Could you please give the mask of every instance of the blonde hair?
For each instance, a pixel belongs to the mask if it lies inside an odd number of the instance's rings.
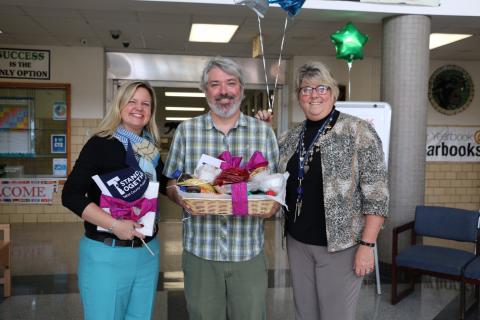
[[[329,87],[334,97],[334,101],[337,101],[339,94],[338,82],[334,79],[329,70],[323,63],[314,61],[313,62],[309,62],[303,65],[298,68],[295,82],[297,94],[299,91],[302,83],[304,79],[315,80],[321,84],[325,85]]]
[[[96,136],[111,138],[114,135],[115,131],[122,121],[121,116],[121,112],[133,96],[138,88],[145,88],[149,93],[152,99],[151,108],[151,117],[144,129],[146,131],[151,135],[154,145],[158,147],[160,146],[160,138],[159,129],[156,122],[156,109],[157,109],[155,93],[152,87],[147,82],[141,81],[132,81],[124,84],[119,88],[114,98],[113,104],[108,110],[106,115],[102,120],[97,130]]]

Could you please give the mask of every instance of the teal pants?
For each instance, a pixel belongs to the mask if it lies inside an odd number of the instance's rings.
[[[186,301],[190,320],[226,320],[228,315],[228,320],[266,320],[267,269],[266,260],[263,252],[250,260],[239,262],[224,262],[205,260],[183,250],[183,265]]]
[[[110,247],[100,242],[83,237],[80,242],[78,268],[79,288],[84,311],[84,320],[146,320],[151,319],[156,293],[159,270],[159,245],[155,238],[147,244],[156,255],[151,255],[145,247]]]

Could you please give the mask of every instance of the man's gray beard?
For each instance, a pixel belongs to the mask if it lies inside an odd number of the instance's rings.
[[[232,106],[228,109],[226,110],[216,105],[216,101],[210,102],[212,101],[207,100],[207,102],[209,106],[211,111],[218,116],[225,119],[232,117],[240,108],[241,104],[241,100],[234,102]]]

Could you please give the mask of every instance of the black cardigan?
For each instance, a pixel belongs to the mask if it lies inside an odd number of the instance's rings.
[[[92,202],[99,204],[101,192],[91,177],[95,175],[100,175],[122,169],[127,167],[125,160],[126,151],[122,143],[114,138],[106,138],[93,136],[84,146],[63,188],[62,197],[62,204],[76,214],[81,217],[84,210],[87,205]],[[160,159],[156,169],[157,178],[160,182],[160,192],[165,194],[166,188],[166,178],[162,175],[163,163]],[[97,226],[84,220],[85,231],[91,234],[97,232]]]

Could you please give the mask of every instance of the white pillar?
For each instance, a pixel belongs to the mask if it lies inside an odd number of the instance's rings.
[[[383,21],[383,39],[381,85],[381,98],[392,106],[392,118],[389,165],[390,181],[390,216],[387,220],[386,227],[381,233],[379,241],[381,261],[391,263],[392,229],[397,226],[413,219],[415,206],[424,203],[425,174],[426,123],[428,102],[427,97],[429,69],[429,51],[430,17],[418,15],[404,15],[387,18]]]

